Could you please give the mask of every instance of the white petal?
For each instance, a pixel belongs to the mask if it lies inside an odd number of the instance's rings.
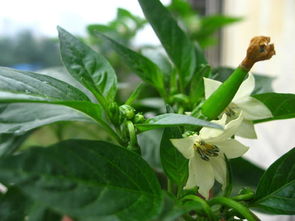
[[[234,97],[232,102],[237,103],[235,102],[239,102],[240,99],[245,97],[249,97],[254,89],[255,87],[255,79],[254,77],[250,72],[247,79],[243,81],[238,90],[235,96]]]
[[[206,100],[221,84],[223,83],[212,79],[207,78],[203,78],[204,80],[205,96]]]
[[[190,136],[190,137],[175,139],[170,139],[170,140],[172,143],[185,158],[190,159],[194,157],[195,153],[194,149],[193,147],[196,140],[196,136]]]
[[[193,112],[186,112],[183,114],[190,116],[191,116],[191,113]]]
[[[218,182],[224,186],[224,185],[226,182],[226,175],[227,171],[226,164],[224,157],[221,153],[218,157],[212,157],[210,158],[210,162],[212,166],[214,173],[215,178]]]
[[[225,132],[221,129],[218,129],[203,127],[200,131],[199,133],[201,138],[202,139],[204,140],[220,136],[220,135]],[[226,114],[223,114],[222,118],[219,120],[214,120],[210,122],[212,122],[220,125],[224,127],[225,127],[227,117]]]
[[[239,128],[238,129],[238,130],[235,134],[235,135],[246,138],[251,139],[257,139],[257,136],[255,130],[254,125],[252,121],[244,120],[243,120]]]
[[[215,144],[221,151],[222,152],[226,155],[228,159],[236,158],[241,156],[250,148],[242,144],[238,141],[234,139],[230,139],[222,142],[216,143]]]
[[[237,103],[237,106],[243,110],[245,119],[252,120],[256,120],[261,119],[268,118],[272,117],[272,113],[270,111],[263,103],[256,99],[252,97],[248,97],[247,99],[243,99],[240,103]]]
[[[230,121],[230,122],[226,124],[223,131],[217,135],[217,132],[216,135],[218,136],[213,137],[209,137],[205,139],[204,140],[206,142],[213,144],[216,142],[224,141],[228,139],[234,135],[236,133],[244,118],[243,116],[243,112],[241,112],[238,118],[235,119]],[[203,139],[203,136],[199,136],[202,138]],[[217,129],[213,129],[211,130],[215,130]]]
[[[197,154],[196,156],[189,161],[189,176],[186,184],[185,189],[189,189],[198,186],[199,188],[199,193],[207,199],[208,199],[209,195],[209,190],[213,187],[214,181],[214,174],[213,169],[209,161],[202,160]]]

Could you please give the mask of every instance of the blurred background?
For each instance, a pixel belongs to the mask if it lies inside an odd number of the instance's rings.
[[[35,70],[45,69],[49,70],[61,66],[58,48],[56,25],[60,25],[71,33],[81,37],[93,47],[102,51],[112,62],[118,74],[128,72],[126,68],[108,47],[93,36],[93,30],[99,30],[107,33],[117,40],[148,55],[150,49],[157,49],[159,42],[152,30],[146,23],[142,12],[136,0],[122,0],[96,1],[92,0],[74,1],[65,0],[59,1],[28,0],[24,1],[11,0],[2,2],[0,10],[0,66],[6,66],[24,70]],[[215,67],[220,66],[237,67],[244,57],[249,41],[253,36],[262,35],[270,36],[276,48],[276,55],[271,60],[256,64],[252,71],[272,77],[273,88],[276,92],[287,93],[295,93],[295,44],[294,40],[295,32],[295,0],[173,0],[163,0],[163,2],[179,20],[180,25],[204,48],[210,64]],[[251,147],[246,157],[258,165],[265,168],[295,145],[295,119],[257,124],[258,140],[252,140],[240,139]],[[97,134],[91,134],[92,128],[87,131],[79,131],[79,125],[74,128],[57,124],[38,131],[38,135],[46,133],[46,139],[38,140],[32,138],[29,142],[34,144],[40,142],[50,143],[59,140],[58,136],[66,137],[73,133],[77,136],[95,138]],[[295,218],[284,216],[261,216],[263,220],[295,220]],[[119,79],[126,82],[135,75],[120,75]],[[71,129],[60,136],[60,131],[67,127]],[[127,85],[122,84],[121,87],[129,89]]]

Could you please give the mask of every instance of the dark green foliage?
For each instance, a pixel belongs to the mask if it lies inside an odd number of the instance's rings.
[[[295,148],[294,148],[288,152],[281,157],[270,166],[266,171],[262,177],[258,185],[256,193],[255,202],[253,202],[253,206],[261,209],[269,213],[276,214],[295,214],[295,194],[294,190],[295,186]]]
[[[64,214],[68,214],[72,216],[84,218],[91,217],[101,220],[113,219],[118,220],[150,220],[150,218],[158,214],[160,209],[161,195],[160,187],[154,173],[142,159],[141,157],[118,146],[104,142],[81,140],[70,140],[56,144],[48,148],[34,148],[17,155],[5,157],[0,160],[0,182],[6,183],[13,183],[21,189],[25,194],[29,194],[31,198],[41,202],[45,205]]]
[[[184,158],[182,154],[173,146],[170,140],[170,139],[177,138],[181,138],[182,133],[181,132],[180,128],[176,127],[172,128],[165,128],[162,137],[161,141],[160,152],[161,162],[164,170],[169,179],[178,185],[181,186],[185,184],[188,174],[188,160]]]

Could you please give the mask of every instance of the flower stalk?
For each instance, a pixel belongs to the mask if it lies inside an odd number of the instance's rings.
[[[212,199],[207,203],[211,206],[218,204],[228,207],[232,208],[239,213],[246,219],[249,221],[259,221],[260,219],[255,216],[248,208],[241,204],[235,201],[225,197],[217,197]]]

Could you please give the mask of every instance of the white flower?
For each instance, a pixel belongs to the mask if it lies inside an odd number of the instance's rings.
[[[185,138],[175,139],[171,139],[172,144],[182,153],[185,158],[189,159],[189,176],[186,184],[184,188],[189,189],[198,186],[199,188],[199,193],[202,194],[207,199],[209,195],[209,191],[212,187],[215,179],[224,186],[226,179],[226,163],[224,157],[224,153],[228,159],[239,157],[243,155],[248,149],[248,148],[235,139],[231,139],[232,136],[236,131],[243,119],[242,112],[237,119],[233,120],[226,124],[226,114],[223,115],[222,119],[213,122],[219,124],[224,127],[224,130],[203,127],[200,131],[199,135],[195,134]]]
[[[272,113],[270,111],[263,103],[256,99],[250,96],[255,87],[255,80],[252,74],[249,73],[248,77],[241,85],[229,106],[225,109],[225,113],[229,116],[229,120],[236,118],[240,111],[243,111],[244,115],[244,119],[241,124],[241,125],[236,134],[236,135],[247,138],[253,139],[257,138],[253,123],[252,121],[272,117]],[[206,78],[204,78],[205,95],[206,99],[223,83],[221,82]]]

